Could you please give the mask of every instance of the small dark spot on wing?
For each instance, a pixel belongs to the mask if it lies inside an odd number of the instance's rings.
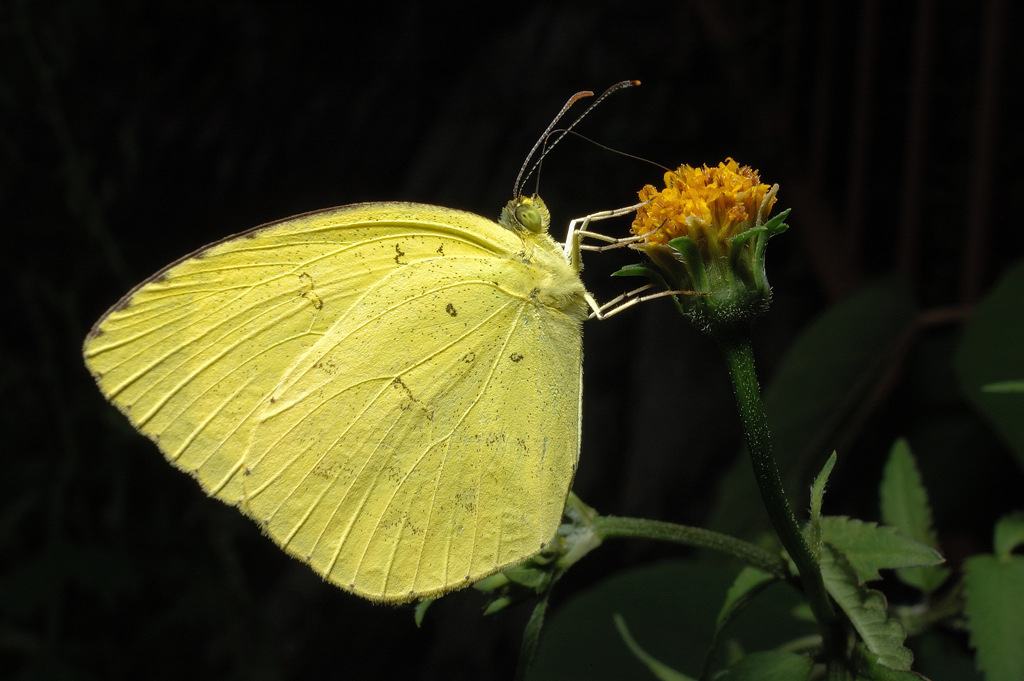
[[[452,317],[456,317],[458,313],[457,313],[456,309],[453,304],[449,302],[445,308],[446,312]]]
[[[520,362],[524,358],[523,354],[519,353],[512,353],[509,358],[514,362],[516,363]]]

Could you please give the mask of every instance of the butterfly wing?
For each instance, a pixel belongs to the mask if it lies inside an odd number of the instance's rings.
[[[449,256],[401,267],[366,293],[294,367],[272,398],[253,434],[246,483],[246,507],[283,546],[340,586],[377,600],[401,600],[438,594],[520,561],[540,550],[557,529],[579,448],[580,321],[533,301],[501,283],[537,279],[532,266],[500,257]]]
[[[529,297],[544,269],[517,254],[524,248],[520,236],[476,215],[429,206],[396,203],[347,206],[288,219],[219,242],[175,263],[131,292],[99,322],[85,343],[86,360],[105,395],[179,467],[194,475],[208,493],[253,515],[279,544],[343,587],[382,601],[439,593],[528,557],[554,534],[578,455],[580,358],[579,319]]]

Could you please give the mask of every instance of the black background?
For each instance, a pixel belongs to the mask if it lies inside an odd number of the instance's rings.
[[[0,373],[3,472],[0,476],[0,674],[14,678],[511,678],[525,610],[480,619],[481,598],[461,593],[436,604],[423,630],[414,629],[410,610],[372,605],[333,589],[263,539],[247,519],[205,496],[105,403],[80,361],[80,345],[90,325],[132,285],[191,249],[259,223],[331,205],[389,199],[424,201],[496,217],[530,146],[570,94],[636,78],[643,86],[617,94],[592,113],[578,130],[599,142],[668,166],[719,162],[728,155],[760,169],[765,182],[781,184],[779,208],[793,207],[790,232],[772,242],[768,263],[777,298],[756,339],[764,377],[808,319],[876,274],[906,272],[925,306],[970,304],[1021,251],[1022,137],[1014,96],[1022,83],[1021,6],[1007,2],[729,2],[569,2],[545,4],[377,3],[148,2],[4,0],[0,4],[0,261],[4,309]],[[584,443],[576,490],[601,511],[699,524],[712,500],[715,476],[739,451],[736,423],[717,351],[661,302],[586,327]],[[579,215],[631,204],[642,184],[660,182],[662,170],[569,138],[545,162],[540,188],[558,226]],[[555,602],[622,566],[674,552],[639,544],[621,544],[580,565],[560,585]],[[600,300],[614,296],[623,286],[606,275],[631,259],[613,254],[587,257],[584,280]],[[605,232],[625,234],[629,221],[601,225]],[[857,499],[835,500],[857,512]]]

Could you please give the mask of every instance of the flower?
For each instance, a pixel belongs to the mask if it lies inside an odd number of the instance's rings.
[[[758,171],[728,158],[716,167],[683,165],[665,173],[665,189],[658,190],[649,184],[638,192],[641,199],[631,230],[640,239],[631,246],[649,256],[651,264],[626,267],[617,274],[624,276],[645,276],[672,294],[680,310],[703,330],[713,333],[743,325],[767,310],[771,294],[764,267],[764,251],[768,239],[786,229],[787,210],[768,220],[775,203],[779,185],[762,184]]]
[[[681,165],[678,170],[665,172],[665,188],[660,191],[650,184],[640,190],[639,196],[644,205],[639,208],[631,230],[634,235],[643,236],[647,244],[666,244],[673,238],[688,236],[703,250],[722,253],[734,236],[763,223],[775,203],[777,188],[761,183],[758,171],[748,166],[741,166],[730,157],[716,167]]]

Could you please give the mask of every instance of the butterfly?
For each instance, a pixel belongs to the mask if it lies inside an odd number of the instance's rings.
[[[556,533],[577,465],[580,448],[582,357],[581,325],[593,305],[579,276],[578,250],[549,236],[550,213],[538,197],[522,195],[518,192],[495,221],[468,212],[418,203],[374,202],[320,210],[266,224],[210,244],[174,262],[136,286],[98,320],[84,342],[84,358],[102,393],[178,468],[195,477],[206,493],[249,515],[273,541],[335,585],[374,601],[395,603],[441,595],[520,562],[544,549]]]

